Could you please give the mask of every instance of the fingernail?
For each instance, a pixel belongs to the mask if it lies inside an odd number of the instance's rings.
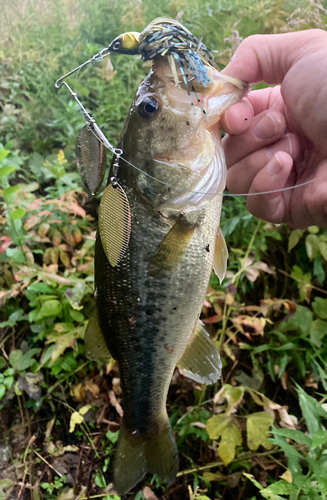
[[[288,153],[292,156],[293,150],[292,140],[290,134],[285,134],[281,139],[271,146],[267,148],[267,153],[271,158],[279,151],[284,151]]]
[[[257,137],[261,139],[267,139],[272,137],[276,135],[278,130],[276,121],[272,115],[268,113],[255,125],[254,131]]]
[[[272,176],[276,175],[281,171],[283,164],[281,161],[279,156],[277,152],[272,159],[272,160],[269,161],[266,168],[268,173]]]

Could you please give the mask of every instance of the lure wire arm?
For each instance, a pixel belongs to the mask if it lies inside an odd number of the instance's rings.
[[[114,147],[108,140],[97,124],[95,120],[87,111],[79,99],[77,93],[73,91],[65,80],[67,78],[76,72],[80,70],[88,64],[93,62],[97,62],[101,60],[110,54],[109,48],[105,48],[98,52],[90,59],[57,80],[55,83],[55,88],[59,90],[61,87],[65,86],[68,90],[79,106],[83,114],[84,119],[86,124],[88,128],[99,141],[102,145],[112,152],[115,156],[114,169],[114,174],[111,180],[112,180],[113,185],[117,185],[117,178],[119,166],[119,160],[123,153],[122,149]]]

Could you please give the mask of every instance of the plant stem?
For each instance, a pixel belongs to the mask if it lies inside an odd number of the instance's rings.
[[[210,469],[224,465],[225,465],[223,461],[218,461],[220,462],[215,462],[208,464],[204,466],[198,467],[191,469],[187,469],[178,473],[176,477],[180,477],[202,471],[210,470]],[[272,450],[265,452],[254,454],[250,454],[250,453],[242,455],[235,459],[230,462],[231,463],[240,462],[238,461],[250,459],[254,457],[271,455],[275,453],[279,453],[280,449],[276,447]]]

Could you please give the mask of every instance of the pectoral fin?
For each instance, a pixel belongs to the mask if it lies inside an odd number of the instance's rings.
[[[178,220],[166,235],[158,246],[156,251],[151,260],[149,270],[150,274],[158,278],[169,276],[177,271],[181,263],[194,232],[194,226],[187,225],[183,220]]]
[[[88,324],[86,329],[84,341],[85,345],[85,352],[86,356],[89,360],[96,361],[100,360],[106,363],[110,360],[111,356],[103,336],[99,322],[98,314],[97,309],[91,317]]]
[[[202,322],[198,320],[192,336],[191,341],[179,362],[178,362],[177,367],[182,370],[186,376],[202,384],[213,384],[220,378],[222,365],[219,354],[209,335],[206,331]]]
[[[228,251],[224,236],[220,227],[219,228],[216,237],[214,257],[213,268],[216,274],[219,279],[220,283],[222,282],[226,274],[227,266],[228,255]]]
[[[131,212],[128,200],[126,194],[119,184],[114,185],[110,184],[106,189],[102,197],[99,209],[99,232],[103,249],[111,266],[115,267],[123,257],[125,253],[129,243],[131,228]]]

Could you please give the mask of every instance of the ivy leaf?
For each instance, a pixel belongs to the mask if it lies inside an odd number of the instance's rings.
[[[221,438],[221,440],[218,448],[218,452],[220,457],[226,466],[235,458],[235,453],[236,447],[242,445],[242,434],[239,426],[236,420],[232,417],[224,414],[220,414],[210,418],[207,422],[207,429],[210,439],[216,439]]]
[[[267,439],[269,432],[271,426],[273,422],[273,418],[271,414],[265,411],[251,414],[247,417],[247,443],[250,450],[257,450],[261,444],[265,449],[271,449],[273,445]]]

